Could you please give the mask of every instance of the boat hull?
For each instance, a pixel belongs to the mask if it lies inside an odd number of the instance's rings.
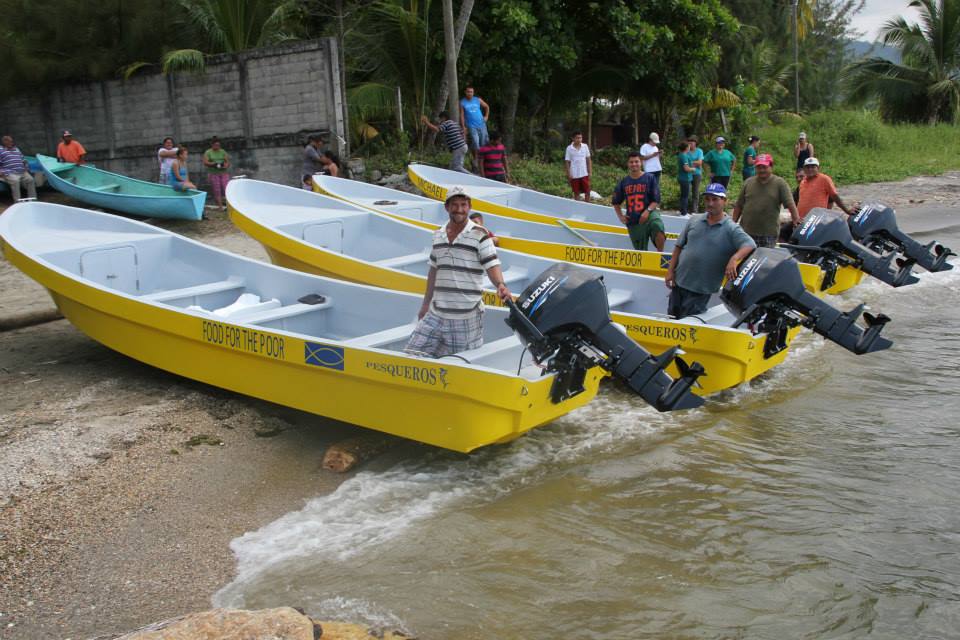
[[[577,263],[651,275],[664,276],[670,257],[662,257],[658,252],[639,252],[620,249],[606,249],[599,247],[570,246],[562,249],[542,245],[547,243],[531,244],[535,239],[520,240],[501,238],[501,246],[519,251]],[[563,219],[566,224],[573,228],[612,233],[627,234],[623,225],[608,225],[582,220],[564,218],[527,210],[487,200],[480,195],[471,197],[473,208],[481,212],[548,224],[556,224],[558,219]],[[825,291],[821,291],[822,272],[818,267],[801,265],[801,269],[807,289],[816,294],[838,294],[851,288],[860,282],[864,273],[852,267],[843,266],[838,269],[834,285]],[[447,189],[444,185],[433,182],[417,171],[418,165],[410,164],[408,168],[408,176],[412,183],[426,195],[437,200],[445,199]],[[667,239],[677,239],[681,227],[667,230]]]
[[[510,441],[585,404],[595,396],[604,372],[596,367],[588,372],[584,392],[557,405],[548,398],[553,376],[533,380],[480,368],[457,367],[446,362],[413,358],[381,351],[331,344],[342,356],[339,361],[322,367],[308,362],[317,343],[280,332],[197,316],[133,299],[66,276],[3,243],[3,253],[12,264],[48,289],[61,312],[77,329],[109,348],[157,368],[198,381],[307,412],[456,451],[468,452],[483,446]]]
[[[752,379],[779,364],[787,357],[788,350],[784,350],[770,357],[764,355],[765,334],[756,335],[715,325],[710,325],[613,312],[611,318],[625,327],[629,336],[649,351],[657,353],[679,345],[684,352],[686,361],[699,361],[708,373],[699,380],[700,388],[695,390],[698,394],[709,394],[738,385]],[[274,263],[289,268],[350,281],[423,295],[426,287],[426,277],[383,267],[299,241],[264,225],[239,211],[228,199],[228,210],[235,225],[262,244]],[[483,296],[485,304],[495,306],[503,305],[493,290],[485,290]],[[800,332],[798,327],[789,332],[788,343]],[[674,364],[667,371],[674,377],[680,375]]]
[[[520,209],[486,200],[481,197],[472,195],[472,208],[478,211],[488,213],[548,224],[556,224],[557,219],[563,219],[570,227],[626,235],[627,231],[623,225],[607,224],[583,220],[571,219]],[[410,164],[407,171],[409,179],[419,190],[429,197],[441,201],[445,200],[447,191],[446,187],[430,181],[416,172],[413,164]],[[668,237],[676,238],[679,232],[668,232]],[[611,207],[611,219],[613,212]]]
[[[49,185],[68,196],[86,204],[138,216],[158,218],[196,220],[202,219],[206,196],[206,192],[198,191],[178,192],[171,187],[147,182],[92,167],[63,164],[44,156],[38,156]],[[104,187],[114,187],[107,191],[97,191]]]

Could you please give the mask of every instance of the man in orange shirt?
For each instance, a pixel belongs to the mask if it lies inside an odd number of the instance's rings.
[[[85,148],[78,142],[73,140],[71,132],[65,130],[62,135],[62,141],[58,144],[57,151],[57,157],[60,162],[74,163],[80,165],[84,164],[84,158],[86,154]]]
[[[798,213],[801,219],[813,208],[831,208],[834,202],[849,216],[852,210],[842,201],[832,180],[828,175],[821,173],[818,159],[814,157],[809,157],[804,162],[803,168],[804,178],[799,185],[799,198],[797,204]]]

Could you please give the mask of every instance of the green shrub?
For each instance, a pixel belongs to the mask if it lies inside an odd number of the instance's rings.
[[[599,164],[617,167],[625,169],[629,153],[637,149],[630,146],[624,146],[620,145],[607,147],[591,152],[593,156],[593,162],[595,165]]]

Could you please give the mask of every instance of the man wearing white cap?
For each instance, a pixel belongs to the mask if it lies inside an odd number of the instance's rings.
[[[62,140],[58,145],[56,152],[57,157],[60,162],[72,163],[82,165],[86,154],[85,148],[77,141],[73,140],[72,134],[68,129],[62,132]]]
[[[821,173],[819,160],[815,157],[810,157],[805,160],[803,169],[804,177],[799,186],[799,196],[797,207],[801,220],[812,208],[831,208],[834,201],[849,216],[852,210],[842,201],[832,180],[828,175]]]
[[[703,162],[709,166],[711,171],[711,177],[710,182],[722,184],[725,188],[730,185],[728,184],[736,163],[736,159],[732,152],[725,148],[726,141],[724,137],[718,136],[715,141],[715,149],[710,150],[704,157]]]
[[[662,170],[662,166],[660,158],[662,152],[658,146],[660,142],[659,136],[655,131],[649,134],[648,142],[641,147],[640,152],[644,173],[652,174],[659,187]]]
[[[462,187],[452,186],[447,193],[445,205],[449,218],[448,223],[434,232],[426,290],[419,314],[419,321],[404,350],[411,355],[435,358],[477,348],[483,345],[483,276],[485,272],[494,285],[501,300],[509,299],[511,294],[505,283],[495,247],[489,232],[469,219],[471,200]]]
[[[798,140],[794,148],[794,154],[797,160],[796,171],[802,171],[805,162],[808,158],[813,157],[815,153],[813,144],[808,141],[807,135],[805,132],[801,131],[798,136]]]
[[[722,184],[712,183],[705,188],[704,199],[706,213],[693,215],[680,235],[675,245],[665,279],[666,286],[671,289],[667,313],[677,318],[700,314],[706,310],[711,296],[719,290],[724,277],[735,278],[737,265],[757,246],[754,240],[738,225],[725,215],[726,191]]]

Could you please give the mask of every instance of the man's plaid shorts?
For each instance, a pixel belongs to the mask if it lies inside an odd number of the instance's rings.
[[[483,343],[483,309],[479,307],[462,318],[452,319],[439,317],[430,309],[418,323],[404,350],[408,354],[426,357],[436,358],[480,347]]]

